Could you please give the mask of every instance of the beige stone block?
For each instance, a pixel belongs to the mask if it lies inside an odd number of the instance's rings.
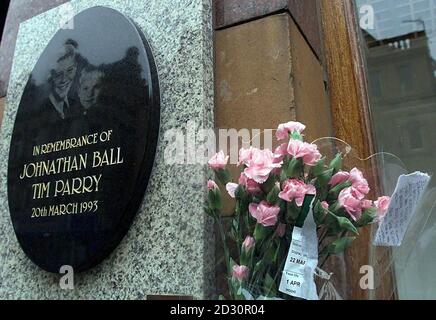
[[[221,128],[274,128],[283,116],[289,119],[295,117],[294,95],[291,74],[292,65],[289,28],[289,14],[276,15],[216,32],[216,127]]]

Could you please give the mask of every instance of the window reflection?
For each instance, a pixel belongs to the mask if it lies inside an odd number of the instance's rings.
[[[355,0],[357,12],[362,5],[371,5],[374,9],[374,28],[362,30],[362,44],[368,70],[369,91],[372,117],[378,151],[389,152],[398,155],[411,173],[418,170],[431,174],[436,171],[436,76],[436,0]],[[436,279],[433,275],[433,271],[436,266],[436,213],[433,206],[436,200],[435,179],[433,178],[430,187],[412,223],[404,244],[394,252],[396,277],[399,299],[436,299]],[[388,189],[393,186],[383,186]],[[418,230],[414,235],[409,234]]]

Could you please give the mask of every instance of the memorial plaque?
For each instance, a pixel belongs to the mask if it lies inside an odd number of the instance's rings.
[[[127,232],[143,199],[153,165],[158,137],[160,116],[160,99],[157,72],[150,47],[144,36],[132,21],[115,10],[103,7],[94,7],[81,12],[56,33],[40,57],[29,78],[18,109],[10,147],[8,175],[8,193],[10,213],[15,232],[22,249],[33,262],[45,270],[58,273],[62,265],[71,265],[77,273],[88,269],[102,261],[119,243]]]

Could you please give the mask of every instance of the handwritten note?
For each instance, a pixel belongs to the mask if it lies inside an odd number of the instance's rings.
[[[426,188],[430,180],[430,176],[426,173],[416,172],[408,175],[401,175],[398,180],[394,193],[392,197],[388,212],[384,219],[379,225],[379,227],[373,240],[373,244],[377,246],[401,246],[403,240],[407,230],[417,210],[420,199]]]

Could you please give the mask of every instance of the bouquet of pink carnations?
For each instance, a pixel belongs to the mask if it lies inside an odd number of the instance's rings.
[[[221,192],[217,184],[211,179],[208,183],[208,199],[204,211],[213,218],[218,226],[223,244],[227,273],[229,296],[233,299],[242,300],[260,296],[268,298],[291,299],[290,295],[280,292],[279,287],[292,240],[294,228],[302,228],[310,211],[316,226],[316,233],[318,238],[319,254],[318,260],[321,266],[330,256],[341,253],[349,247],[359,234],[359,228],[378,221],[387,213],[390,197],[382,197],[375,201],[367,199],[370,189],[367,181],[360,170],[355,168],[348,172],[342,170],[343,155],[339,153],[330,162],[321,154],[317,145],[304,142],[303,133],[305,126],[297,121],[279,125],[276,135],[277,139],[284,142],[274,151],[252,148],[239,150],[239,164],[242,170],[237,184],[232,181],[231,174],[226,167],[229,159],[222,151],[211,158],[208,164],[215,171],[217,179],[236,202],[235,211],[230,228],[225,229],[221,217],[222,201]],[[229,250],[236,245],[236,250]]]

